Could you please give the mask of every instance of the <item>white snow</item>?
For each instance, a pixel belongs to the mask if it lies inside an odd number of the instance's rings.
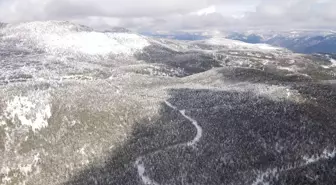
[[[303,159],[305,162],[305,163],[298,165],[288,166],[284,168],[280,169],[275,168],[269,169],[264,172],[260,173],[257,177],[253,182],[252,185],[260,185],[258,184],[268,185],[270,184],[268,178],[273,177],[277,177],[277,174],[281,172],[290,170],[303,167],[310,164],[318,162],[321,160],[325,160],[334,158],[336,155],[336,149],[330,150],[325,149],[321,155],[320,156],[316,156],[316,155],[310,157],[304,156]]]
[[[270,169],[272,170],[267,170],[267,171],[260,174],[258,176],[252,184],[253,185],[260,185],[260,184],[264,185],[268,185],[270,184],[267,180],[267,178],[272,177],[273,177],[277,174],[278,170],[276,169]]]
[[[9,25],[0,31],[1,34],[4,34],[4,38],[11,39],[18,39],[23,46],[33,46],[37,48],[54,54],[75,53],[79,53],[91,55],[105,55],[112,54],[117,55],[122,54],[129,55],[144,48],[149,45],[149,44],[145,38],[136,34],[128,33],[105,33],[92,31],[88,28],[84,28],[78,25],[65,22],[48,21],[46,22],[33,22]]]
[[[138,174],[142,181],[145,185],[158,185],[158,183],[151,179],[147,176],[145,174],[145,167],[144,165],[141,157],[139,157],[136,161],[136,165],[138,172]]]
[[[321,67],[325,69],[329,69],[330,67],[331,66],[321,65]]]
[[[78,152],[83,155],[86,156],[87,155],[85,151],[87,146],[86,147],[86,143]]]
[[[321,160],[330,159],[335,157],[336,155],[336,149],[332,150],[333,151],[328,151],[326,148],[320,156],[318,156],[316,155],[308,157],[309,156],[305,156],[303,159],[306,161],[306,164],[309,164],[317,162]]]
[[[264,44],[254,44],[251,46],[256,46],[261,49],[266,50],[273,50],[280,49],[275,47],[274,47],[270,45]]]
[[[332,58],[330,58],[330,62],[332,63],[332,66],[336,66],[336,60]]]
[[[233,40],[228,39],[220,37],[214,37],[206,40],[205,41],[206,44],[215,45],[225,46],[229,48],[230,49],[242,49],[261,50],[265,50],[269,51],[271,50],[275,50],[282,49],[265,44],[251,44],[239,41]]]
[[[10,168],[2,166],[0,170],[0,175],[3,176],[1,179],[0,183],[3,184],[9,184],[12,180],[12,178],[8,177],[9,172],[11,171]]]
[[[7,106],[4,112],[4,118],[10,120],[14,123],[18,123],[24,126],[26,126],[31,127],[31,128],[34,132],[48,126],[48,120],[51,116],[51,107],[47,99],[43,99],[47,97],[40,96],[34,97],[38,99],[31,98],[33,97],[19,96],[15,96],[13,99],[7,102]]]
[[[332,67],[336,67],[336,60],[331,57],[328,55],[327,56],[328,58],[331,63],[330,65],[321,65],[322,68],[328,69]]]
[[[40,171],[39,162],[41,160],[40,155],[40,153],[35,153],[30,160],[30,157],[29,157],[22,161],[22,163],[17,164],[13,163],[9,166],[3,166],[0,170],[0,176],[3,176],[3,178],[0,178],[0,184],[25,184],[25,180],[19,183],[20,182],[15,181],[15,179],[18,180],[14,177],[17,176],[14,174],[18,172],[24,177],[28,177],[39,172]],[[2,165],[6,165],[6,162],[5,164]]]
[[[286,70],[292,72],[297,72],[297,67],[295,66],[284,67],[282,66],[277,66],[278,69],[282,70]]]
[[[7,124],[3,119],[4,119],[1,115],[0,120],[0,126],[3,126]]]
[[[91,55],[99,55],[116,54],[114,55],[122,54],[126,54],[130,55],[136,51],[140,50],[149,45],[149,44],[146,40],[135,34],[123,33],[110,33],[88,32],[81,32],[77,33],[69,33],[63,36],[55,34],[50,34],[45,36],[42,41],[47,47],[51,52],[58,50],[66,51],[79,52]]]

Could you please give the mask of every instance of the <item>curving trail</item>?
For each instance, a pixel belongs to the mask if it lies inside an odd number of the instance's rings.
[[[195,125],[195,127],[197,131],[196,136],[190,141],[186,143],[183,143],[166,147],[167,148],[157,150],[151,153],[147,154],[148,155],[152,155],[162,151],[166,149],[174,148],[180,146],[186,147],[188,146],[195,147],[195,146],[200,140],[202,136],[203,131],[201,126],[199,125],[197,121],[186,115],[185,110],[180,110],[176,107],[171,104],[170,102],[166,101],[165,100],[165,104],[169,107],[180,112],[181,115],[191,122],[194,127]],[[148,185],[158,185],[160,184],[149,178],[145,173],[146,170],[144,165],[143,162],[143,158],[146,156],[141,156],[136,159],[135,165],[137,169],[139,177],[140,177],[143,184]]]
[[[143,184],[148,185],[159,185],[158,183],[153,180],[149,179],[151,178],[145,175],[145,167],[142,160],[143,157],[138,157],[135,163],[135,164],[137,168],[138,174],[140,177],[143,183]]]
[[[197,121],[186,115],[185,110],[178,110],[179,109],[178,108],[174,106],[170,103],[167,101],[165,101],[166,105],[175,110],[177,110],[179,111],[181,115],[191,122],[195,127],[197,131],[197,133],[193,140],[187,143],[185,143],[189,146],[193,146],[201,139],[203,131],[199,124],[198,125]]]

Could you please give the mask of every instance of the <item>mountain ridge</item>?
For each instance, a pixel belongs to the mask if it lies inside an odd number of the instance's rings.
[[[293,30],[283,31],[261,30],[249,30],[247,31],[217,31],[216,34],[210,34],[207,32],[198,31],[190,33],[181,31],[182,32],[152,33],[143,33],[146,35],[164,38],[169,38],[181,40],[201,40],[208,39],[212,37],[221,37],[229,39],[242,41],[247,43],[258,44],[269,44],[273,46],[286,48],[295,52],[308,54],[317,53],[335,53],[336,32],[332,30]]]

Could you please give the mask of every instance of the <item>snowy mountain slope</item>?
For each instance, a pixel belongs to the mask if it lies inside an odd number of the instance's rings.
[[[261,69],[269,66],[288,71],[297,75],[319,76],[321,74],[327,78],[332,78],[334,74],[334,67],[329,60],[322,56],[313,57],[295,54],[285,49],[274,47],[264,44],[252,44],[215,37],[210,39],[195,41],[182,41],[144,37],[119,28],[114,32],[99,32],[87,27],[66,22],[50,22],[32,22],[17,24],[9,24],[0,29],[1,34],[0,51],[3,62],[1,64],[0,83],[5,84],[12,82],[56,80],[69,79],[103,79],[108,78],[116,73],[121,73],[117,70],[135,71],[135,73],[165,76],[177,76],[182,77],[205,71],[215,67],[230,66],[251,67]]]
[[[275,47],[265,44],[251,44],[243,42],[237,41],[232,40],[219,37],[215,37],[208,39],[203,42],[201,41],[195,41],[196,43],[199,42],[210,45],[215,46],[224,46],[228,49],[246,50],[263,51],[269,52],[270,51],[274,51],[276,50],[286,52],[284,48]]]
[[[0,31],[0,184],[25,184],[29,185],[62,184],[70,185],[81,184],[220,184],[332,184],[335,169],[336,113],[336,67],[333,62],[334,55],[311,55],[297,54],[284,49],[261,44],[250,44],[219,38],[195,41],[182,41],[145,37],[119,29],[102,32],[67,22],[32,22],[5,26]]]
[[[132,33],[112,32],[108,32],[102,33],[93,31],[93,29],[83,26],[73,24],[66,22],[31,22],[27,23],[23,23],[15,25],[8,25],[1,29],[2,39],[5,41],[11,41],[15,42],[22,47],[35,47],[36,49],[43,50],[48,53],[57,54],[69,53],[73,54],[73,53],[93,55],[103,55],[113,54],[111,55],[125,54],[129,55],[137,51],[142,49],[148,45],[148,42],[142,37]]]
[[[0,79],[4,81],[18,80],[15,78],[27,77],[37,79],[59,79],[71,75],[90,73],[95,73],[92,75],[98,75],[102,72],[102,68],[106,68],[109,65],[117,65],[116,61],[112,63],[107,62],[112,58],[123,60],[124,64],[131,60],[133,54],[140,51],[150,43],[143,37],[133,33],[115,32],[99,32],[87,27],[66,22],[51,22],[32,22],[17,24],[9,24],[0,29],[0,51],[2,60],[9,61],[12,65],[6,63],[2,63]]]

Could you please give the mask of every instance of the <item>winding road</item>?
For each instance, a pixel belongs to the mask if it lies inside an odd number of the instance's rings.
[[[147,154],[143,156],[141,156],[136,159],[135,166],[137,168],[138,174],[141,179],[142,183],[146,185],[158,185],[160,184],[156,182],[146,175],[146,170],[143,160],[146,156],[147,155],[152,155],[162,151],[166,149],[169,149],[181,146],[184,147],[195,147],[195,146],[200,140],[202,136],[203,131],[201,126],[199,125],[197,121],[186,115],[186,114],[185,110],[180,110],[175,106],[170,103],[171,102],[165,101],[165,104],[172,109],[175,110],[179,111],[181,115],[191,122],[192,125],[196,128],[197,132],[195,137],[190,141],[186,143],[183,143],[166,147],[167,148],[157,150]]]

